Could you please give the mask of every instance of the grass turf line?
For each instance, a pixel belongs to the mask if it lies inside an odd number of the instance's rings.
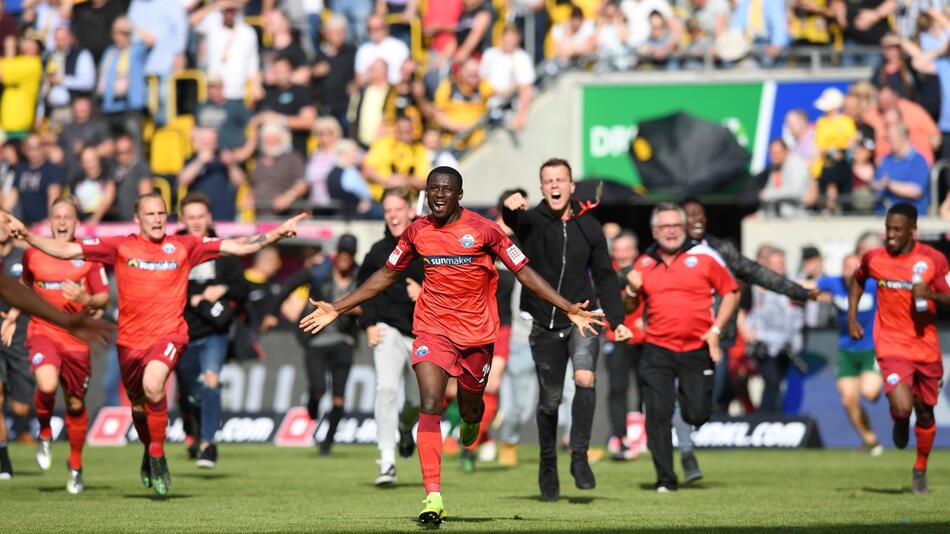
[[[879,459],[854,451],[698,451],[698,455],[706,480],[670,495],[657,495],[651,486],[655,476],[649,454],[634,462],[616,463],[606,459],[594,465],[598,486],[590,492],[574,488],[567,454],[558,458],[562,497],[559,503],[540,502],[537,487],[537,447],[520,447],[520,465],[504,469],[492,463],[478,464],[475,475],[463,474],[455,457],[443,459],[443,492],[449,521],[440,530],[454,532],[623,532],[633,530],[647,532],[705,530],[760,532],[818,531],[907,532],[950,531],[950,452],[933,451],[929,473],[930,496],[909,494],[914,452],[888,450]],[[418,532],[415,519],[424,498],[417,459],[399,460],[397,486],[387,489],[374,488],[376,448],[368,446],[336,446],[331,457],[318,457],[314,449],[281,449],[265,445],[223,445],[217,469],[200,471],[177,444],[167,446],[173,483],[168,497],[162,500],[138,481],[141,446],[85,449],[85,493],[76,497],[65,493],[67,444],[55,444],[51,470],[41,474],[33,461],[34,446],[11,444],[10,449],[16,477],[0,483],[0,529],[4,532]]]

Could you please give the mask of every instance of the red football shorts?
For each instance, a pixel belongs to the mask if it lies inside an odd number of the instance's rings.
[[[511,334],[511,326],[503,325],[499,327],[497,339],[494,345],[494,357],[500,358],[506,361],[508,360],[510,352]]]
[[[88,387],[89,378],[91,374],[91,363],[88,350],[81,352],[66,352],[59,343],[48,337],[40,335],[27,338],[26,343],[32,370],[34,374],[38,368],[45,365],[53,365],[59,370],[60,382],[67,393],[73,397],[84,398]]]
[[[491,361],[493,354],[493,344],[469,347],[462,347],[455,344],[446,337],[433,334],[422,334],[417,336],[413,344],[412,366],[428,361],[435,364],[457,379],[459,387],[471,393],[478,393],[484,390],[491,367]]]
[[[919,398],[925,404],[931,406],[936,405],[942,384],[943,372],[943,365],[941,360],[933,362],[915,362],[903,358],[886,357],[877,359],[884,382],[885,393],[889,393],[902,383],[910,387],[914,396]]]
[[[119,346],[117,347],[121,378],[129,399],[134,401],[144,396],[143,381],[144,370],[151,361],[160,361],[166,364],[170,370],[174,368],[188,344],[180,339],[174,340],[169,339],[156,343],[145,349],[141,349]]]

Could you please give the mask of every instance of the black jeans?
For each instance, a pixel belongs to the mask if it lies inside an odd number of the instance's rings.
[[[347,380],[353,361],[353,347],[347,343],[342,342],[325,346],[307,347],[305,355],[305,365],[309,381],[308,411],[313,419],[318,419],[319,404],[321,399],[327,390],[327,373],[330,373],[332,395],[336,397],[343,397]]]
[[[783,402],[781,386],[790,364],[790,360],[786,352],[782,351],[776,356],[757,357],[758,370],[765,384],[758,412],[765,414],[781,414],[783,409]]]
[[[628,410],[628,395],[632,385],[635,395],[633,409],[639,411],[643,400],[639,380],[639,374],[638,367],[643,348],[643,344],[613,343],[613,351],[605,354],[607,367],[609,385],[608,400],[608,407],[611,435],[621,438],[626,436],[626,418]]]
[[[539,397],[537,416],[541,462],[556,462],[557,420],[558,407],[561,401],[568,359],[572,361],[575,370],[595,371],[600,340],[598,336],[582,337],[575,327],[551,330],[534,322],[529,340],[539,382]],[[572,406],[572,424],[570,436],[570,447],[573,452],[584,455],[589,447],[595,402],[594,387],[577,387]]]
[[[646,342],[640,362],[640,373],[644,403],[646,407],[646,428],[648,441],[657,475],[656,487],[663,486],[673,489],[678,485],[673,465],[672,418],[677,400],[684,420],[691,425],[700,426],[708,420],[712,411],[713,365],[707,348],[686,352],[675,352]],[[676,391],[676,380],[680,387]]]

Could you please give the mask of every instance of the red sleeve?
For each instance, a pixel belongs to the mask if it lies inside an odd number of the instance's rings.
[[[93,262],[90,266],[86,279],[90,289],[90,294],[93,295],[109,291],[109,280],[105,269],[102,264]]]
[[[386,263],[387,267],[395,271],[404,271],[418,256],[413,243],[413,239],[417,233],[418,227],[413,223],[405,230],[396,246],[391,253]]]
[[[715,259],[709,256],[709,262],[708,277],[711,284],[718,294],[723,296],[738,290],[738,286],[734,279],[727,269]]]
[[[189,261],[191,265],[198,265],[207,261],[218,258],[220,255],[221,239],[214,237],[206,237],[200,238],[190,235],[178,236],[179,240],[186,248],[189,253]]]
[[[79,243],[82,249],[84,260],[107,264],[114,264],[117,259],[117,252],[120,245],[129,238],[129,236],[123,237],[89,238],[84,239]]]
[[[30,267],[30,261],[35,252],[35,249],[31,248],[25,250],[22,259],[22,265],[23,269],[21,275],[21,281],[28,286],[32,288],[34,277]]]
[[[939,294],[945,294],[950,293],[950,284],[947,279],[950,274],[950,269],[946,257],[942,254],[935,250],[931,249],[928,255],[933,259],[935,271],[931,284],[932,288]]]
[[[528,264],[528,260],[524,254],[501,229],[497,224],[492,221],[487,221],[485,231],[485,246],[498,258],[499,258],[512,273],[516,273]]]

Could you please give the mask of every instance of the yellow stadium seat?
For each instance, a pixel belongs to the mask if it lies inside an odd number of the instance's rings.
[[[167,206],[171,206],[172,200],[172,187],[169,181],[163,177],[157,176],[153,177],[152,182],[154,189],[158,191]]]
[[[251,223],[255,221],[255,208],[245,208],[244,205],[245,200],[251,191],[250,185],[245,181],[238,189],[235,196],[236,207],[238,212],[238,222]]]
[[[192,115],[180,115],[170,120],[165,127],[178,131],[182,137],[184,151],[184,155],[186,159],[192,155],[193,151],[192,135],[195,123],[195,117]]]
[[[152,172],[157,175],[177,175],[183,167],[186,158],[185,143],[181,133],[176,129],[164,127],[157,130],[152,136],[151,145],[150,163]]]

